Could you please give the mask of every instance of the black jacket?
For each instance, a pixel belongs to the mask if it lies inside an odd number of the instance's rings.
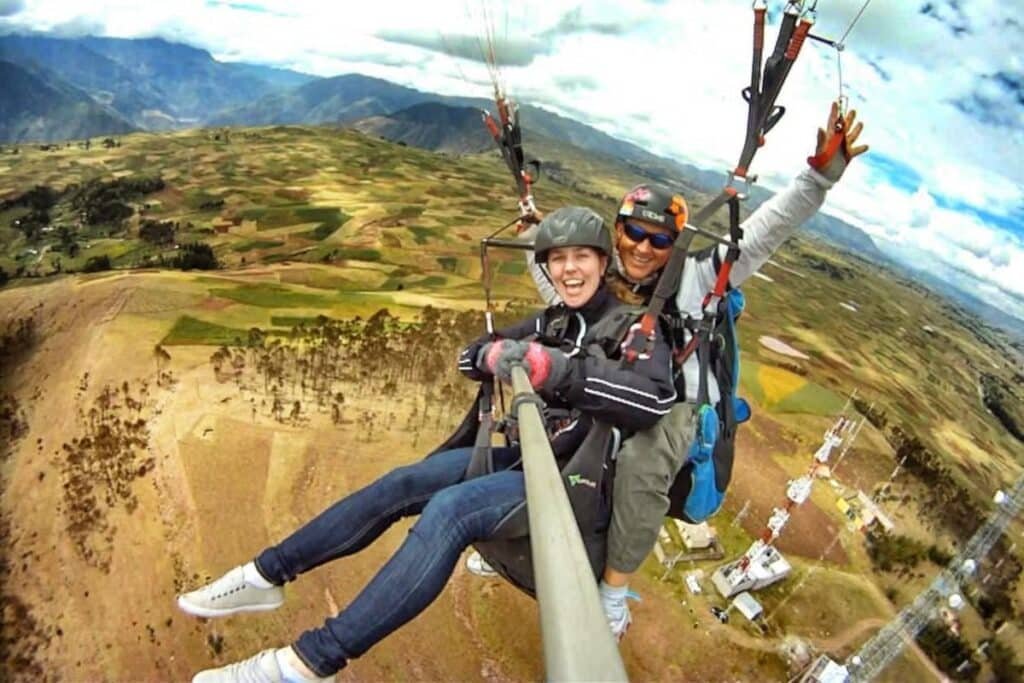
[[[649,428],[670,411],[677,397],[672,380],[670,347],[659,332],[650,358],[638,360],[630,367],[622,367],[619,360],[619,339],[607,339],[609,321],[614,317],[621,320],[623,306],[603,285],[591,300],[580,309],[570,309],[563,304],[550,307],[536,315],[496,332],[498,338],[523,340],[532,338],[548,347],[557,348],[569,357],[570,371],[558,385],[538,391],[549,407],[569,410],[574,419],[551,439],[556,458],[561,458],[574,452],[595,419],[612,425],[630,433]],[[459,355],[459,369],[470,379],[481,382],[491,376],[474,365],[481,346],[492,340],[485,336],[469,344]]]

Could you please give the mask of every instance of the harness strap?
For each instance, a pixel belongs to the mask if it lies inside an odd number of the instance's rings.
[[[532,194],[533,176],[525,170],[525,160],[522,144],[522,135],[519,123],[517,109],[500,91],[495,91],[495,101],[500,121],[500,125],[487,110],[482,110],[482,118],[484,124],[495,141],[513,177],[519,196],[520,219],[532,217],[537,213]]]
[[[724,296],[731,288],[729,282],[732,266],[739,257],[740,251],[738,244],[743,237],[743,231],[739,224],[739,199],[733,196],[729,201],[730,224],[729,228],[732,242],[728,248],[724,260],[719,256],[717,247],[714,248],[712,257],[717,273],[716,281],[712,291],[705,296],[702,302],[703,319],[708,317],[706,309],[715,300],[721,301]],[[682,326],[691,332],[692,336],[686,346],[674,354],[675,362],[681,366],[697,349],[701,342],[700,334],[710,335],[714,325],[703,326],[687,317],[683,322]],[[721,305],[719,306],[713,320],[718,321],[723,313]],[[702,379],[706,369],[702,360],[701,371]]]
[[[743,236],[739,228],[738,191],[732,184],[737,177],[750,182],[754,179],[748,175],[748,168],[757,150],[764,142],[764,136],[781,118],[786,109],[774,105],[785,80],[813,23],[813,10],[803,11],[803,0],[793,0],[788,4],[772,55],[767,60],[763,72],[760,65],[764,40],[764,25],[766,6],[763,0],[754,2],[753,54],[750,85],[742,92],[748,104],[748,123],[743,149],[738,163],[723,190],[692,219],[693,226],[686,224],[676,237],[671,255],[657,283],[654,294],[640,323],[640,333],[623,355],[628,364],[649,352],[654,340],[653,331],[667,301],[677,290],[688,253],[696,232],[705,221],[724,204],[730,203],[730,234],[732,243],[725,263],[719,272],[713,296],[721,297],[726,290],[732,262],[738,258],[738,241]],[[705,298],[705,306],[712,299]]]

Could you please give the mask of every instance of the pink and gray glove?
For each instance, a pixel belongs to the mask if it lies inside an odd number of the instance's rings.
[[[514,340],[500,340],[483,345],[477,360],[477,367],[495,376],[506,383],[511,382],[511,369],[515,363],[522,364],[527,372],[531,384],[536,391],[547,386],[556,386],[569,371],[568,358],[561,351],[544,346],[536,342],[526,342]]]

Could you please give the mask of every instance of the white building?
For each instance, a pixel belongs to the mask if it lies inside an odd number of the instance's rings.
[[[750,593],[745,591],[738,594],[733,600],[732,606],[750,621],[753,622],[763,614],[763,607]]]
[[[846,667],[833,661],[826,655],[821,655],[808,670],[799,680],[799,683],[846,683],[849,679],[849,673]]]
[[[735,561],[726,564],[716,569],[712,576],[712,583],[721,595],[727,598],[743,591],[760,589],[783,579],[791,573],[792,567],[774,546],[762,545],[756,549],[752,547],[752,551]],[[746,561],[746,567],[742,566]]]
[[[857,496],[857,500],[860,506],[861,517],[865,527],[869,527],[876,522],[884,528],[886,532],[893,532],[895,525],[878,504],[869,497],[862,491],[858,489]]]
[[[715,535],[713,530],[706,522],[698,524],[688,524],[678,520],[674,520],[677,528],[682,538],[684,546],[689,550],[709,548],[714,541]]]

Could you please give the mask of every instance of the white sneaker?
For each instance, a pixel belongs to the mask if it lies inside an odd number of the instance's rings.
[[[274,649],[269,649],[261,652],[248,659],[219,668],[207,670],[200,672],[193,677],[192,683],[283,683],[287,680],[278,663]],[[334,676],[323,678],[302,679],[315,683],[332,683],[336,680]]]
[[[180,609],[191,615],[208,618],[226,616],[240,612],[273,610],[283,604],[284,592],[282,587],[260,588],[246,581],[243,569],[240,565],[213,582],[194,591],[178,596],[177,603]]]
[[[473,574],[483,577],[495,577],[499,575],[483,558],[479,552],[475,551],[466,559],[466,568]]]
[[[277,663],[274,649],[267,649],[248,659],[219,668],[201,671],[192,678],[192,683],[283,683],[284,678]]]

